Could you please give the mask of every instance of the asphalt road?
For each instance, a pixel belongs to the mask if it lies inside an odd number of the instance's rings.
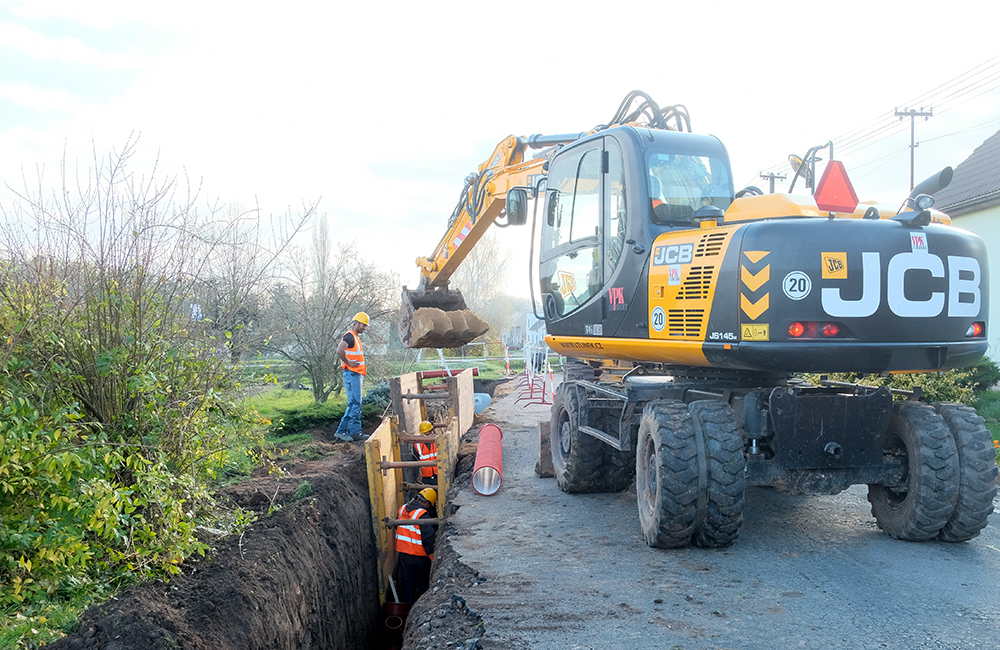
[[[536,421],[548,418],[548,406],[516,404],[517,392],[496,401],[486,414],[504,430],[503,483],[497,495],[483,498],[467,486],[458,496],[451,543],[463,560],[487,580],[465,593],[468,606],[483,617],[487,633],[480,641],[485,649],[557,649],[664,648],[669,650],[715,648],[973,649],[1000,648],[1000,524],[995,513],[981,535],[968,543],[909,543],[892,540],[878,531],[865,497],[867,488],[859,485],[837,496],[789,496],[764,487],[748,489],[744,523],[738,541],[726,550],[659,550],[646,547],[640,532],[634,489],[614,494],[568,495],[561,492],[554,479],[540,479],[533,473],[538,452]]]

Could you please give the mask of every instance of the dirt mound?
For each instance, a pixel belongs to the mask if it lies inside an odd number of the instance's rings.
[[[378,597],[375,544],[372,532],[362,445],[336,445],[334,454],[319,460],[288,465],[284,477],[261,476],[227,490],[224,494],[245,507],[265,509],[278,504],[282,509],[251,526],[242,536],[222,538],[206,558],[185,566],[184,574],[164,583],[152,583],[128,589],[113,600],[84,612],[78,632],[49,646],[56,650],[91,648],[110,650],[175,650],[179,648],[205,650],[257,650],[345,648],[372,648],[377,641]],[[301,498],[291,501],[297,489]]]

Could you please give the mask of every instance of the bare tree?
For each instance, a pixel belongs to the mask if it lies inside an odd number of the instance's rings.
[[[270,310],[277,326],[269,348],[301,367],[310,377],[315,402],[326,402],[330,394],[342,390],[343,381],[336,349],[358,310],[368,312],[372,323],[365,335],[364,342],[367,358],[376,346],[384,343],[397,307],[399,282],[396,277],[379,269],[376,264],[361,259],[354,244],[343,244],[334,253],[326,217],[319,219],[308,254],[292,256],[285,278],[273,289]]]
[[[33,184],[26,180],[12,205],[0,207],[0,245],[3,257],[0,295],[13,315],[37,328],[19,328],[19,334],[33,341],[29,348],[38,367],[54,367],[48,394],[67,393],[82,406],[89,423],[117,440],[152,439],[181,470],[187,468],[195,455],[215,452],[205,433],[213,402],[233,378],[233,364],[215,354],[204,323],[191,318],[190,305],[210,278],[230,272],[212,268],[223,259],[239,260],[239,290],[227,300],[227,309],[236,313],[264,279],[266,270],[310,213],[291,219],[271,249],[248,235],[238,219],[223,220],[224,209],[197,210],[199,188],[159,177],[155,166],[145,174],[133,170],[132,161],[138,142],[133,137],[114,153],[87,161],[72,174],[64,160],[59,187],[48,189],[42,170]]]
[[[210,237],[215,244],[208,254],[207,271],[197,283],[190,307],[193,318],[203,319],[209,329],[228,349],[233,363],[237,363],[243,354],[261,349],[272,334],[265,324],[264,310],[277,273],[277,260],[300,227],[313,215],[314,206],[304,204],[302,214],[294,219],[290,213],[279,219],[263,219],[259,207],[248,210],[238,205],[231,205],[212,211],[217,217],[211,221]]]

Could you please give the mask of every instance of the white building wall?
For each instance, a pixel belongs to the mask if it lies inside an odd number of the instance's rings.
[[[987,328],[987,336],[990,346],[987,352],[987,356],[1000,363],[1000,205],[980,211],[952,218],[953,225],[970,231],[980,236],[986,244],[990,276],[989,317]]]

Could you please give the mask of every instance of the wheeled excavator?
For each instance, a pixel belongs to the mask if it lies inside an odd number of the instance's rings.
[[[933,208],[933,194],[951,181],[950,167],[916,186],[901,207],[858,202],[842,164],[832,157],[812,194],[764,194],[752,187],[735,192],[727,150],[716,137],[692,133],[684,106],[661,107],[645,94],[634,90],[609,121],[586,132],[506,138],[466,182],[442,240],[430,256],[416,260],[422,276],[415,291],[404,288],[399,327],[402,340],[411,347],[455,347],[485,331],[448,279],[490,226],[526,225],[532,203],[533,293],[546,325],[548,347],[568,359],[551,408],[551,448],[557,484],[569,493],[624,490],[634,481],[643,537],[651,547],[724,546],[734,543],[742,524],[746,486],[769,486],[796,494],[832,494],[865,483],[876,524],[893,539],[962,542],[979,535],[993,509],[996,469],[991,435],[974,409],[957,403],[920,403],[919,393],[820,379],[806,382],[802,373],[936,372],[972,365],[987,350],[988,270],[984,242]]]

